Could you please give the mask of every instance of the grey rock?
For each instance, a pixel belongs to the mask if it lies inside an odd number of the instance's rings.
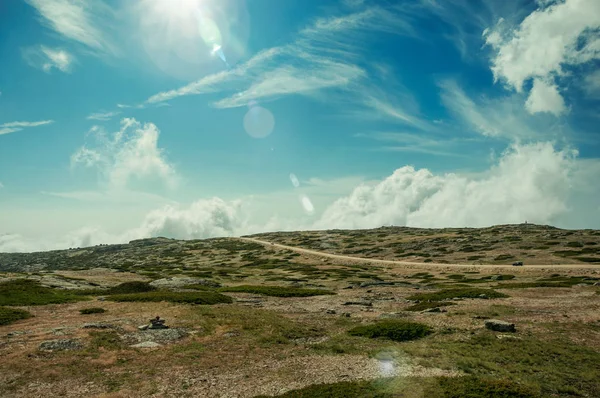
[[[73,339],[59,339],[57,340],[53,340],[45,341],[40,344],[39,349],[45,351],[56,351],[73,350],[77,350],[83,348],[82,344],[79,340]]]
[[[143,325],[138,326],[138,330],[142,330],[140,331],[147,330],[149,327],[149,325],[147,324]]]
[[[328,314],[336,314],[336,311],[333,309],[327,309],[326,312]]]
[[[139,332],[125,334],[122,338],[129,344],[135,344],[143,342],[150,341],[160,343],[166,343],[170,342],[175,341],[184,337],[188,334],[185,330],[176,328],[168,328],[170,329],[155,330],[149,329],[138,331]]]
[[[515,324],[513,323],[508,322],[500,320],[492,319],[490,319],[485,321],[485,327],[490,330],[502,332],[516,332]]]
[[[12,337],[20,335],[23,335],[27,333],[23,331],[12,331],[14,332],[10,332],[5,336],[10,337]]]
[[[485,294],[480,294],[478,297],[482,299],[488,299],[488,296]]]
[[[341,316],[344,317],[351,317],[351,314],[346,312],[344,313],[342,313]]]
[[[136,348],[157,348],[162,346],[161,344],[151,341],[147,341],[132,345],[129,347]]]

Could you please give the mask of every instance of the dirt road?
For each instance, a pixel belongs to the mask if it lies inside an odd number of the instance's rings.
[[[590,264],[578,264],[526,265],[522,267],[517,267],[510,265],[484,264],[457,264],[408,262],[393,260],[388,260],[358,257],[334,254],[322,252],[314,250],[291,246],[259,240],[254,238],[240,237],[241,240],[258,243],[267,246],[285,249],[306,255],[310,255],[357,263],[366,263],[384,265],[399,265],[405,268],[426,268],[430,269],[451,268],[482,268],[509,269],[515,270],[526,269],[542,269],[546,270],[557,269],[584,270],[596,270],[600,272],[600,264],[596,265]]]

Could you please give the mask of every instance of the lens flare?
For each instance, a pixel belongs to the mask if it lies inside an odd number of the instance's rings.
[[[270,135],[274,129],[275,121],[274,117],[270,111],[260,106],[256,105],[249,109],[244,118],[243,123],[245,131],[253,138],[264,138]]]
[[[307,213],[312,214],[314,211],[315,210],[313,205],[311,201],[306,195],[302,195],[300,199],[301,201],[301,203],[304,209]]]
[[[295,188],[298,188],[300,184],[299,180],[298,179],[295,174],[291,173],[289,176],[290,180]]]

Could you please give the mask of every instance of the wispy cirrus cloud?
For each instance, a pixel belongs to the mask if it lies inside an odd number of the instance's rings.
[[[249,100],[271,99],[289,95],[314,95],[321,90],[335,88],[343,89],[359,83],[368,76],[367,68],[358,62],[359,58],[369,34],[373,32],[410,35],[414,34],[407,17],[395,7],[370,6],[362,10],[336,17],[317,19],[313,24],[299,32],[296,39],[291,43],[261,51],[247,61],[231,69],[210,75],[177,89],[158,93],[147,99],[146,103],[156,103],[184,96],[219,92],[228,93],[235,92],[215,102],[214,106],[222,108],[245,106]]]
[[[50,124],[54,122],[53,120],[46,120],[44,121],[38,121],[34,122],[20,121],[11,122],[0,124],[0,135],[21,131],[27,128],[40,126]]]
[[[441,137],[429,136],[426,137],[419,134],[404,132],[371,132],[369,133],[360,133],[354,134],[354,137],[360,139],[368,139],[381,142],[384,145],[375,149],[379,151],[394,152],[408,152],[419,153],[438,156],[461,157],[466,156],[464,153],[458,150],[458,145],[467,140],[455,138],[450,139]]]
[[[44,72],[49,73],[54,69],[57,69],[65,73],[70,73],[72,70],[72,65],[76,60],[74,56],[64,49],[56,48],[51,48],[41,45],[43,46],[26,48],[22,50],[22,56],[29,65],[43,70]]]
[[[103,112],[93,113],[89,115],[88,115],[86,119],[91,120],[105,121],[109,120],[118,115],[122,113],[119,111],[113,111],[111,112]]]
[[[112,53],[114,49],[113,45],[110,43],[104,30],[99,26],[104,16],[112,14],[112,10],[101,0],[88,1],[82,0],[25,0],[38,11],[42,23],[67,39],[77,42],[84,45],[95,52],[106,53]]]

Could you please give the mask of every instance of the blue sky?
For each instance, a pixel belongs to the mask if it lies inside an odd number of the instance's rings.
[[[527,221],[574,227],[599,228],[600,203],[595,185],[600,178],[599,102],[600,4],[593,0],[482,1],[240,0],[142,0],[138,1],[16,0],[0,6],[0,251],[31,250],[114,242],[157,235],[185,238],[232,235],[268,230],[322,228],[365,228],[391,224],[418,226],[476,226]]]

